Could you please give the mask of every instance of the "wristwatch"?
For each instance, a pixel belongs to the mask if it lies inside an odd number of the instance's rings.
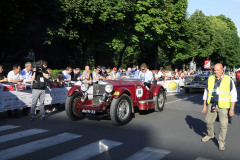
[[[232,108],[230,109],[234,111],[234,108]]]

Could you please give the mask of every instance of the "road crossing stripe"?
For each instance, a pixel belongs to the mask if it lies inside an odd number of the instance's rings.
[[[4,126],[0,126],[0,131],[2,131],[16,128],[21,127],[19,126],[10,125],[6,125]]]
[[[210,160],[212,159],[208,159],[203,157],[199,157],[194,160]]]
[[[49,130],[39,129],[29,129],[31,130],[27,130],[14,133],[1,136],[0,137],[0,143],[1,143],[12,140],[21,138],[37,134],[42,133],[47,131]]]
[[[73,139],[81,137],[81,135],[79,135],[68,133],[63,133],[47,138],[46,138],[28,143],[24,144],[14,147],[10,148],[0,151],[0,155],[1,159],[2,160],[10,159],[25,155],[47,147],[48,147],[65,142]]]
[[[68,152],[59,156],[55,157],[49,160],[71,160],[84,160],[89,159],[95,156],[111,149],[122,144],[121,142],[114,141],[103,139],[102,140],[95,142],[77,149],[73,151]]]
[[[159,160],[163,158],[168,154],[170,153],[170,151],[159,149],[148,147],[146,147],[141,150],[137,152],[131,156],[125,159],[128,160],[137,160],[135,159],[140,160]]]

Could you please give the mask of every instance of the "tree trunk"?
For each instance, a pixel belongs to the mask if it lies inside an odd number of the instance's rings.
[[[123,48],[120,52],[118,63],[118,66],[116,67],[120,67],[122,64],[122,58],[124,54],[127,47],[127,43],[126,42]]]

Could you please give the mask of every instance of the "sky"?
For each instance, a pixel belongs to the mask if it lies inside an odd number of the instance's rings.
[[[236,27],[237,27],[239,38],[240,36],[240,0],[188,0],[188,7],[187,11],[190,15],[194,13],[197,10],[195,9],[202,10],[202,12],[207,16],[211,16],[209,15],[216,16],[222,14],[229,18],[234,22]]]

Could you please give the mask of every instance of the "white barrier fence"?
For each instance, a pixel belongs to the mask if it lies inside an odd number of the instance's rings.
[[[32,91],[30,87],[29,88],[23,85],[19,86],[20,85],[6,84],[0,84],[0,111],[16,109],[18,109],[26,107],[31,107],[32,103]],[[46,105],[62,103],[65,103],[67,96],[67,94],[69,90],[71,87],[65,87],[61,88],[50,88],[46,89],[46,92],[44,104]],[[54,85],[50,85],[51,87],[55,87]],[[39,105],[39,104],[40,103],[36,104]]]

